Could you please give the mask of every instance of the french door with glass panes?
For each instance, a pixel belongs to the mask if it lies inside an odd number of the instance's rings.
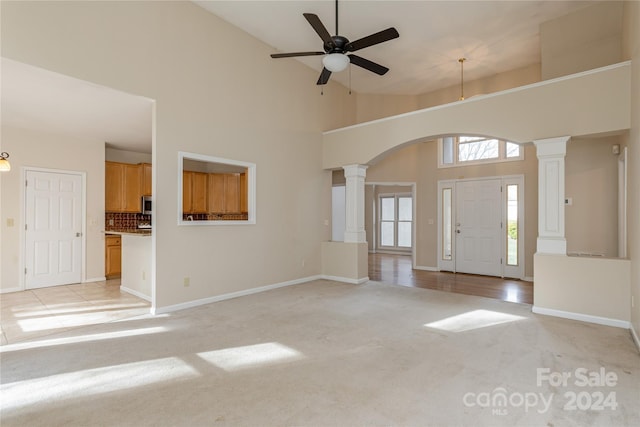
[[[379,197],[379,211],[378,249],[383,250],[406,251],[410,251],[412,247],[413,211],[413,200],[411,194],[381,194]]]
[[[524,176],[504,176],[499,177],[463,180],[439,181],[438,186],[438,266],[439,270],[517,278],[524,278]]]

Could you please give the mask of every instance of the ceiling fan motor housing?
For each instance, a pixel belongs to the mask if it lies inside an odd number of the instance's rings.
[[[345,53],[347,50],[347,45],[349,44],[349,40],[345,37],[337,35],[330,37],[332,38],[324,43],[324,49],[326,53]]]

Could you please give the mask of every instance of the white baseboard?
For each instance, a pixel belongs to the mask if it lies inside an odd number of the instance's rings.
[[[523,281],[532,282],[533,282],[533,277],[531,276],[526,276],[522,278]]]
[[[121,285],[120,290],[128,293],[144,300],[151,302],[151,297],[144,294],[138,291],[125,287]]]
[[[99,282],[108,280],[104,276],[103,277],[99,277],[87,279],[86,279],[81,283],[86,283]]]
[[[20,287],[16,287],[12,288],[8,288],[0,290],[0,294],[6,293],[10,293],[14,292],[23,291],[24,289]]]
[[[532,311],[533,313],[557,317],[597,324],[608,326],[630,329],[631,325],[630,322],[622,320],[584,314],[559,310],[551,309],[536,306],[532,306]]]
[[[428,271],[437,272],[440,270],[436,267],[420,266],[415,266],[414,269],[419,270]]]
[[[408,256],[412,255],[412,251],[396,250],[390,250],[378,249],[374,252],[377,253],[391,255],[401,255]]]
[[[152,307],[152,314],[161,314],[195,307],[221,301],[240,297],[267,291],[283,287],[304,283],[315,280],[322,279],[322,275],[316,275],[303,278],[255,288],[245,290],[206,298],[187,302],[163,307]]]
[[[366,282],[370,280],[368,276],[363,278],[355,279],[336,276],[324,275],[323,274],[320,278],[322,279],[341,282],[345,283],[354,284],[361,284]]]
[[[633,326],[633,324],[630,324],[630,332],[632,336],[634,342],[639,352],[640,352],[640,339],[637,334]]]

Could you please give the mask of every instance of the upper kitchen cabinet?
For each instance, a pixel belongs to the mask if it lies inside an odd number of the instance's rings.
[[[191,214],[202,214],[207,213],[207,205],[208,174],[200,172],[188,171],[183,171],[183,212]]]
[[[142,171],[142,196],[152,196],[152,165],[148,163],[141,163]]]
[[[208,212],[212,214],[238,213],[247,212],[247,206],[246,173],[210,173],[208,183],[209,183],[208,192]]]
[[[141,213],[141,200],[143,180],[142,168],[138,165],[113,162],[106,162],[105,167],[105,212]]]

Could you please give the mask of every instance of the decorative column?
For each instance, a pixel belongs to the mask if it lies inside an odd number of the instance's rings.
[[[565,136],[534,141],[539,164],[538,169],[538,192],[539,196],[538,207],[538,224],[537,253],[566,255],[565,222],[564,206],[565,200],[565,166],[566,144],[571,137]]]
[[[344,243],[366,243],[366,235],[364,225],[365,212],[364,199],[365,201],[364,185],[366,174],[367,165],[348,165],[343,167],[346,180],[345,197],[345,222]]]

